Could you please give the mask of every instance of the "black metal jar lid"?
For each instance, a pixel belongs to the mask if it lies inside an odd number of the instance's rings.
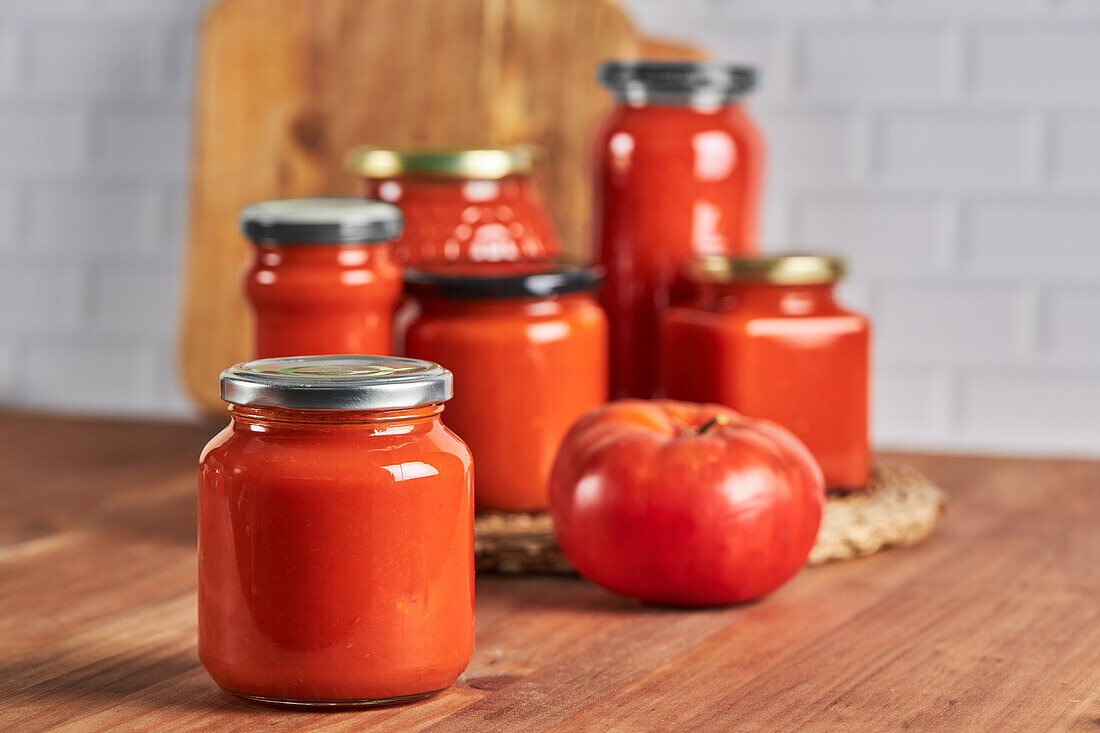
[[[240,215],[241,232],[253,242],[263,244],[368,244],[394,241],[401,235],[403,228],[403,215],[396,206],[382,201],[348,197],[321,198],[289,199],[264,201],[245,208]]]
[[[628,104],[659,104],[679,106],[703,106],[728,104],[754,89],[758,80],[756,67],[720,62],[686,62],[639,60],[617,60],[603,63],[599,68],[597,76],[599,83],[612,92],[617,101]]]
[[[262,359],[238,364],[222,372],[220,382],[222,400],[235,405],[306,410],[376,410],[409,408],[446,401],[452,397],[452,373],[433,362],[388,356],[358,355],[324,355]]]
[[[600,286],[603,278],[602,270],[598,267],[571,263],[477,263],[468,265],[450,265],[438,268],[405,270],[405,285],[412,294],[422,294],[451,299],[483,299],[538,298],[594,290]]]

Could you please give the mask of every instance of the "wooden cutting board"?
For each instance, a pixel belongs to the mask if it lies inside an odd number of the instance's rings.
[[[249,314],[239,290],[239,274],[248,246],[237,232],[236,217],[241,207],[261,199],[353,193],[354,182],[344,169],[344,154],[355,145],[488,145],[532,141],[545,151],[539,182],[571,253],[583,253],[589,216],[589,188],[586,180],[587,140],[594,121],[610,101],[593,76],[598,63],[608,58],[653,55],[698,58],[701,52],[669,42],[641,40],[630,20],[612,0],[219,0],[210,6],[201,27],[193,143],[193,171],[180,360],[187,391],[207,411],[222,411],[217,378],[223,368],[249,357]]]

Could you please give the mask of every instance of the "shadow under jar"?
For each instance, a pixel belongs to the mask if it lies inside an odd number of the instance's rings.
[[[834,286],[844,272],[844,261],[836,257],[797,254],[740,258],[704,257],[690,262],[686,274],[697,286],[697,295],[691,303],[669,309],[664,315],[662,333],[664,387],[669,398],[723,404],[749,416],[771,420],[791,430],[803,441],[820,464],[828,488],[859,489],[867,486],[870,463],[869,436],[869,371],[870,323],[865,317],[841,306],[835,299]]]
[[[533,154],[529,146],[478,149],[400,150],[365,147],[353,151],[348,160],[351,171],[362,179],[360,191],[366,198],[383,200],[400,206],[407,222],[403,233],[394,245],[398,262],[412,267],[453,263],[520,261],[539,261],[558,256],[562,250],[557,232],[537,192],[532,176]]]
[[[757,84],[754,68],[727,64],[650,61],[612,61],[601,65],[598,77],[617,102],[596,130],[594,150],[594,247],[607,276],[600,298],[610,323],[610,384],[612,397],[650,398],[658,394],[658,319],[663,307],[686,299],[689,290],[680,273],[687,260],[696,255],[731,255],[754,252],[764,155],[763,139],[740,102]]]
[[[443,403],[451,397],[452,374],[435,364],[396,357],[333,356],[256,360],[222,372],[221,395],[230,405],[230,424],[204,448],[199,466],[199,656],[208,673],[225,690],[257,701],[308,706],[348,706],[387,704],[421,698],[450,686],[470,661],[474,639],[472,460],[466,445],[440,421]]]
[[[353,198],[319,198],[267,201],[245,208],[239,217],[243,233],[253,244],[253,255],[243,274],[243,287],[254,316],[254,358],[326,354],[392,354],[392,321],[401,293],[401,273],[393,255],[392,242],[402,231],[402,212],[390,204]]]
[[[447,424],[469,444],[477,462],[475,500],[477,509],[509,512],[536,511],[549,507],[547,478],[562,438],[576,418],[607,400],[607,322],[592,293],[599,283],[599,272],[589,267],[524,264],[500,264],[406,271],[406,286],[421,308],[406,333],[406,353],[413,357],[442,362],[453,371],[460,390],[447,412]]]

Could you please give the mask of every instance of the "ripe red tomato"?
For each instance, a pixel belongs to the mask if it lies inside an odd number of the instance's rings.
[[[789,431],[773,423],[749,419],[723,406],[669,401],[619,400],[584,415],[568,432],[557,456],[550,481],[550,500],[556,535],[567,558],[581,574],[611,591],[653,603],[683,606],[723,605],[763,597],[793,577],[805,563],[819,530],[824,503],[824,485],[821,470],[805,446]]]

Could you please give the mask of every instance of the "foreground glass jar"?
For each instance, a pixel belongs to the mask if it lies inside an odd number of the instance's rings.
[[[717,63],[685,63],[650,61],[613,61],[600,66],[599,81],[610,90],[617,103],[598,127],[594,142],[595,247],[607,278],[600,298],[609,319],[611,339],[611,397],[649,398],[658,393],[658,317],[665,305],[682,301],[690,291],[680,274],[688,258],[698,255],[730,255],[754,252],[763,165],[763,139],[739,102],[757,83],[753,68]]]
[[[202,451],[199,475],[199,656],[208,673],[227,691],[259,701],[300,705],[372,705],[416,699],[450,686],[470,661],[474,638],[473,538],[470,453],[462,441],[439,421],[444,402],[451,397],[451,373],[432,363],[391,357],[333,356],[260,360],[237,365],[221,374],[222,397],[230,404],[231,423]]]
[[[242,232],[254,243],[253,256],[243,276],[244,289],[254,315],[254,357],[259,358],[305,355],[355,353],[392,354],[392,318],[401,293],[401,274],[392,252],[392,242],[402,231],[402,213],[390,204],[353,198],[322,198],[269,201],[245,208],[240,217]]]
[[[787,427],[804,442],[819,462],[829,488],[858,489],[867,486],[870,462],[868,430],[870,323],[865,317],[843,307],[835,300],[834,285],[844,272],[844,262],[838,258],[812,255],[781,255],[752,258],[699,258],[688,265],[687,275],[699,288],[694,302],[670,309],[664,314],[662,336],[664,387],[669,398],[725,404],[749,416],[768,419]]]
[[[351,171],[362,178],[361,192],[366,198],[379,199],[399,205],[406,217],[405,231],[395,244],[396,255],[400,263],[413,266],[468,262],[537,261],[557,256],[561,250],[560,240],[537,192],[531,174],[533,167],[532,150],[526,146],[481,149],[401,150],[361,147],[348,157]]]
[[[478,510],[534,511],[548,508],[548,474],[562,438],[577,417],[606,401],[607,332],[605,316],[591,293],[599,284],[599,273],[590,268],[533,265],[457,266],[434,271],[406,271],[407,288],[421,307],[407,331],[406,354],[445,363],[454,373],[461,390],[448,409],[447,424],[469,444],[477,462],[475,501]]]

